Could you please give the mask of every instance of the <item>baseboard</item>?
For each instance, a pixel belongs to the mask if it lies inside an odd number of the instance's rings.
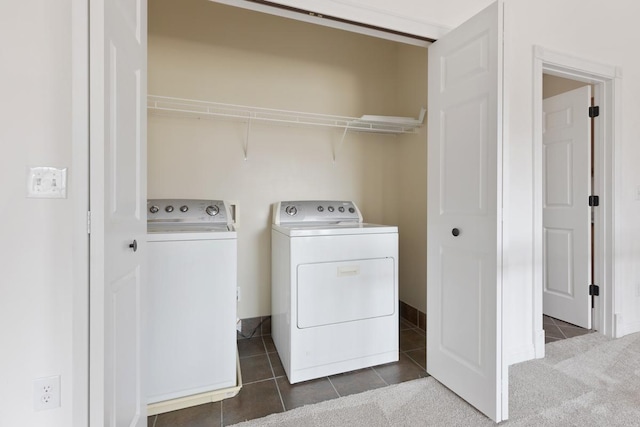
[[[264,336],[271,335],[271,316],[261,316],[257,317],[241,319],[241,331],[237,331],[237,339],[243,339],[253,337]]]
[[[634,333],[640,332],[640,320],[635,322],[617,322],[616,326],[615,335],[616,338],[620,338],[627,335]]]
[[[400,318],[416,326],[421,330],[426,331],[426,314],[423,312],[402,301],[399,301]]]
[[[534,332],[534,351],[536,359],[545,358],[545,343],[546,345],[545,337],[545,333],[544,328]]]
[[[504,354],[508,365],[511,365],[531,360],[536,358],[536,349],[533,343],[509,349],[507,349]]]

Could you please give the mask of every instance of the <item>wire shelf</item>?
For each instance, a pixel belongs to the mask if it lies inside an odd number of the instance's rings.
[[[150,113],[162,115],[174,115],[197,118],[216,117],[246,121],[257,121],[272,122],[287,125],[298,125],[340,128],[346,131],[356,131],[376,133],[399,134],[414,133],[422,126],[426,109],[422,109],[417,119],[401,117],[385,116],[363,116],[359,118],[352,117],[273,109],[178,98],[150,95],[147,99],[147,106]]]

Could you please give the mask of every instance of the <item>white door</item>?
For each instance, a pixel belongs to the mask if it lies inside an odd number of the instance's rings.
[[[590,209],[588,205],[591,183],[591,121],[587,111],[591,103],[591,87],[587,85],[569,92],[545,99],[543,103],[543,245],[544,254],[543,263],[543,313],[585,328],[591,328],[591,298],[589,294],[591,259]]]
[[[91,0],[90,5],[90,186],[91,231],[90,258],[90,426],[147,426],[141,367],[142,361],[142,308],[146,233],[146,0]]]
[[[508,379],[502,357],[501,207],[502,99],[502,4],[495,3],[446,35],[429,47],[428,72],[428,162],[427,371],[436,379],[496,422],[507,419]]]

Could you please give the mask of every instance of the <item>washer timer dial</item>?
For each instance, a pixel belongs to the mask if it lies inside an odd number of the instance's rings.
[[[297,208],[294,206],[290,206],[292,205],[285,207],[285,213],[289,215],[289,216],[293,216],[297,214]]]

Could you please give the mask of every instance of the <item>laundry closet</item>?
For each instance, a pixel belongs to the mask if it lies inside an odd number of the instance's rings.
[[[242,118],[187,114],[150,108],[148,116],[148,197],[152,199],[165,198],[224,199],[235,205],[235,220],[238,233],[238,317],[242,319],[269,315],[271,302],[270,207],[276,201],[313,199],[352,200],[358,204],[366,221],[400,226],[399,299],[422,312],[426,311],[426,125],[405,131],[386,133],[356,131],[326,124],[304,125]],[[148,3],[148,95],[236,105],[250,113],[253,108],[284,110],[296,117],[304,113],[356,118],[366,115],[417,117],[427,102],[427,48],[420,47],[247,10],[203,0],[155,0]]]

